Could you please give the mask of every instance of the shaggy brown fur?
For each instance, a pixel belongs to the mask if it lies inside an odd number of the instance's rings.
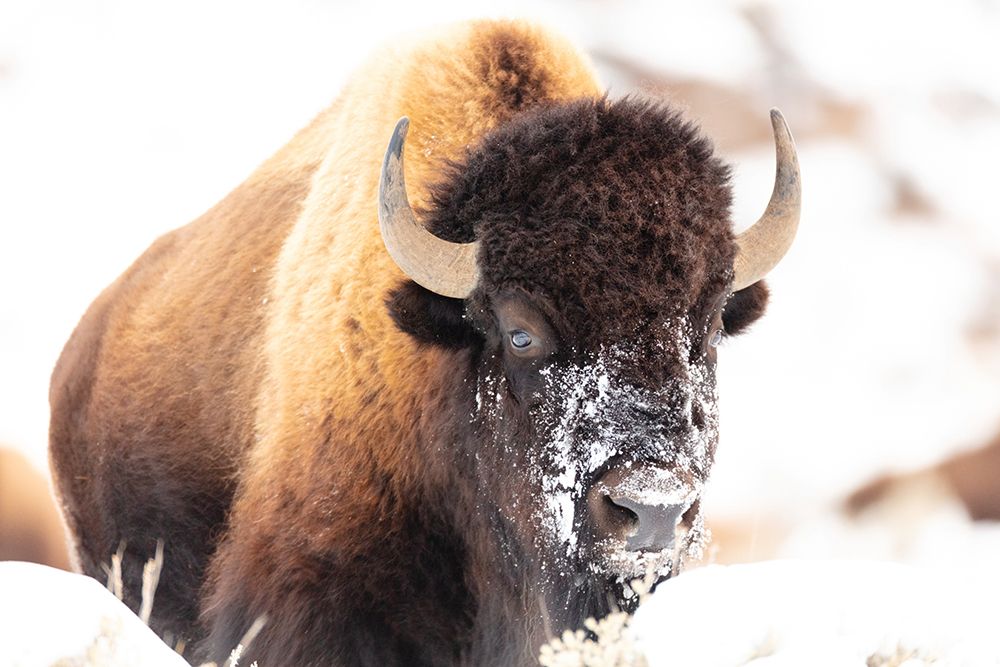
[[[167,551],[152,625],[199,642],[198,657],[222,660],[257,616],[266,613],[269,622],[242,660],[267,665],[529,665],[544,637],[540,620],[549,611],[557,630],[608,608],[604,581],[588,577],[560,603],[533,587],[547,561],[517,499],[538,496],[511,467],[528,454],[508,446],[530,430],[533,368],[506,358],[496,318],[502,302],[549,323],[561,343],[552,363],[575,363],[610,340],[624,339],[663,351],[620,370],[629,383],[653,391],[678,369],[677,350],[656,341],[650,325],[676,315],[693,322],[691,359],[711,368],[703,339],[720,320],[740,330],[761,313],[767,292],[759,285],[744,291],[721,316],[733,259],[726,169],[697,134],[667,109],[639,101],[606,102],[586,62],[564,41],[525,23],[469,23],[382,53],[349,83],[339,100],[206,216],[162,238],[95,302],[71,338],[52,377],[51,457],[63,504],[84,572],[100,578],[102,564],[125,541],[126,602],[137,606],[142,565],[162,538]],[[443,237],[483,239],[483,285],[467,302],[439,297],[405,280],[383,247],[375,214],[379,164],[394,122],[410,116],[405,174],[411,199]],[[499,427],[474,408],[489,377],[509,379],[503,400],[510,419]]]
[[[674,113],[647,101],[587,99],[526,113],[487,137],[437,190],[427,219],[430,228],[444,238],[467,241],[480,238],[484,292],[489,296],[514,289],[544,297],[560,315],[560,335],[595,350],[611,337],[635,332],[608,330],[611,323],[649,327],[656,318],[678,316],[680,309],[694,305],[708,309],[713,304],[692,304],[690,294],[716,297],[725,291],[734,251],[729,227],[719,222],[729,219],[728,169],[712,154],[710,144]],[[676,220],[681,224],[665,225],[665,220]]]

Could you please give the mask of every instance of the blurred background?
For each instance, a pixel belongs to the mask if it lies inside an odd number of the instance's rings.
[[[535,18],[567,34],[587,50],[612,96],[638,93],[671,100],[699,123],[734,167],[735,219],[741,228],[755,220],[768,200],[775,165],[767,109],[780,106],[797,140],[805,193],[800,235],[790,254],[769,277],[773,297],[768,314],[749,335],[728,341],[720,354],[721,444],[705,507],[717,539],[707,559],[734,562],[787,556],[884,558],[989,572],[1000,555],[1000,523],[970,520],[970,494],[997,505],[1000,488],[999,444],[957,463],[936,464],[986,445],[1000,429],[1000,220],[995,201],[1000,151],[1000,2],[984,0],[927,3],[842,1],[836,3],[752,2],[556,1],[507,3],[502,12],[485,1],[344,5],[319,0],[155,3],[118,0],[3,0],[0,4],[0,442],[26,460],[0,458],[0,543],[29,540],[11,537],[18,522],[58,534],[45,503],[48,375],[66,339],[90,302],[157,236],[196,217],[222,197],[334,98],[349,73],[381,43],[404,31],[469,17],[516,16]],[[843,511],[850,494],[883,474],[903,475],[852,497],[852,512]],[[35,550],[42,558],[60,559],[58,537]]]

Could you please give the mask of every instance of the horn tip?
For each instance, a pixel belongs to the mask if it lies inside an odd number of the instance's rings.
[[[404,116],[397,121],[397,122],[390,139],[384,159],[383,168],[385,168],[388,163],[390,156],[401,159],[402,152],[407,134],[409,122],[408,117]]]
[[[789,127],[781,111],[776,107],[770,108],[770,115],[772,126],[776,141],[780,144],[783,140],[794,146],[794,140]]]
[[[787,123],[781,111],[776,107],[772,107],[769,112],[772,125],[775,131],[782,129],[786,132],[790,134]]]
[[[407,134],[409,125],[409,118],[406,116],[402,116],[397,122],[394,129],[390,143],[392,145],[401,149]]]

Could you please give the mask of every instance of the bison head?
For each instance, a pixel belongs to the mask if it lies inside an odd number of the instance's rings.
[[[514,581],[541,601],[540,611],[563,628],[631,601],[627,582],[652,570],[660,579],[676,569],[683,554],[700,547],[702,534],[699,500],[717,445],[716,348],[724,336],[738,333],[762,313],[768,292],[760,280],[789,248],[798,220],[798,171],[790,135],[779,113],[772,112],[779,157],[777,182],[767,214],[738,238],[731,232],[729,168],[713,155],[711,145],[674,112],[657,104],[628,100],[585,100],[549,106],[520,116],[490,133],[445,175],[419,217],[409,206],[402,176],[402,150],[407,121],[400,121],[386,154],[380,194],[380,219],[387,248],[401,269],[414,280],[390,297],[390,310],[400,327],[422,340],[467,352],[454,372],[455,399],[448,417],[457,434],[456,465],[471,481],[470,499],[497,554],[493,578]]]

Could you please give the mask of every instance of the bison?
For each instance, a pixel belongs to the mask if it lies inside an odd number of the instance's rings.
[[[656,100],[607,98],[586,60],[560,37],[521,22],[472,22],[385,48],[347,84],[338,100],[204,216],[158,239],[89,309],[68,342],[51,380],[51,461],[81,569],[94,577],[123,543],[125,601],[138,605],[142,566],[162,539],[166,558],[151,622],[156,631],[189,640],[197,659],[223,660],[257,618],[267,619],[242,661],[273,665],[530,665],[546,636],[631,602],[627,581],[648,571],[666,578],[701,540],[699,501],[717,443],[716,346],[761,316],[767,298],[762,279],[788,249],[798,223],[799,177],[792,139],[779,113],[771,112],[779,159],[774,193],[762,219],[737,237],[730,219],[730,172],[694,126]]]

